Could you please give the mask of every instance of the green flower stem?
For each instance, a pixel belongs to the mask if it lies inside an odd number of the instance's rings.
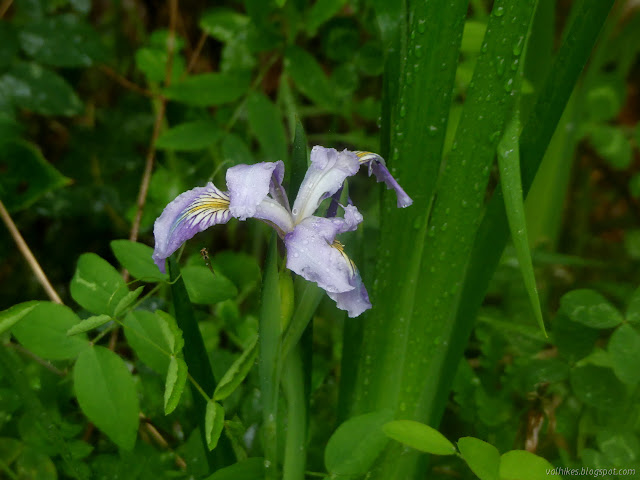
[[[259,373],[263,402],[263,428],[264,442],[265,476],[266,480],[274,480],[279,478],[278,471],[278,437],[277,433],[279,381],[280,372],[281,332],[280,297],[277,258],[277,238],[274,233],[272,235],[266,258],[263,277],[262,302],[260,314],[259,335],[260,348],[259,361]]]
[[[283,480],[304,480],[306,459],[306,434],[307,418],[304,379],[300,347],[296,345],[284,362],[282,378],[282,385],[287,404],[287,429],[283,469]]]
[[[294,347],[298,344],[307,326],[324,295],[324,291],[315,284],[304,280],[299,277],[296,280],[296,297],[300,298],[288,328],[284,336],[282,344],[282,359],[285,360]]]

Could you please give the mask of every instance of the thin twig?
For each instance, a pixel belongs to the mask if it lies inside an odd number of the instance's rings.
[[[182,78],[192,71],[206,42],[208,36],[206,32],[203,32],[200,37],[196,46],[191,56],[186,70],[182,76]]]
[[[108,76],[127,89],[131,90],[144,96],[152,98],[157,97],[152,92],[148,90],[141,87],[140,86],[124,77],[108,66],[106,65],[101,65],[100,70]]]
[[[139,416],[141,421],[144,422],[146,428],[148,432],[161,447],[170,451],[175,454],[175,461],[179,468],[183,470],[187,467],[185,460],[179,455],[174,452],[167,441],[151,422],[150,419],[140,412]]]
[[[3,3],[0,7],[0,19],[3,18],[6,13],[12,4],[13,2],[13,0],[6,0]]]
[[[132,225],[129,239],[136,242],[138,238],[140,225],[149,187],[154,164],[156,150],[155,145],[163,123],[166,106],[166,99],[161,99],[157,108],[152,135],[146,159],[144,172],[141,181],[137,202],[136,214]],[[170,10],[169,41],[167,47],[167,61],[165,79],[165,84],[168,86],[171,80],[171,73],[173,62],[173,56],[175,40],[175,30],[177,14],[177,0],[169,0],[170,6]]]
[[[11,348],[27,356],[53,373],[58,376],[63,377],[67,375],[68,371],[63,371],[57,368],[48,361],[43,359],[34,353],[28,350],[21,345],[15,343],[9,342],[4,345]]]
[[[20,233],[4,205],[0,200],[0,216],[7,227],[10,233],[17,245],[20,251],[33,271],[36,277],[44,289],[51,300],[56,303],[63,304],[62,300],[52,286],[43,270]]]

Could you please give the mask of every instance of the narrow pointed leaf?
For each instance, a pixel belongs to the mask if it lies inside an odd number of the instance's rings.
[[[222,401],[234,392],[246,377],[253,366],[255,362],[258,352],[257,346],[258,342],[258,336],[254,339],[240,357],[235,361],[227,371],[219,382],[212,398],[216,401]]]
[[[183,359],[172,355],[168,368],[165,386],[164,401],[164,405],[165,415],[171,414],[178,404],[187,380],[187,366]]]
[[[264,459],[261,457],[253,457],[221,469],[205,479],[206,480],[254,480],[261,479],[264,474]]]
[[[118,317],[121,314],[136,301],[144,289],[144,287],[140,285],[136,290],[128,292],[118,303],[114,311],[114,317]]]
[[[500,179],[504,197],[506,211],[512,239],[525,285],[535,317],[543,333],[547,336],[542,315],[529,246],[520,171],[520,115],[519,108],[516,108],[511,120],[506,127],[504,135],[497,149],[498,163],[500,171]]]
[[[183,355],[190,374],[205,392],[213,392],[216,386],[208,355],[189,298],[175,255],[171,255],[168,263],[176,322],[184,337]],[[208,455],[207,460],[211,468],[218,468],[231,464],[234,457],[229,443],[224,436],[221,440],[220,448],[216,449],[217,453]],[[194,402],[194,412],[195,418],[201,419],[200,423],[203,446],[207,449],[206,431],[204,423],[207,403],[198,390],[192,387]]]
[[[209,450],[212,450],[216,448],[224,426],[224,418],[225,412],[223,406],[214,401],[208,401],[205,416],[205,432],[207,443]]]
[[[86,319],[77,324],[76,324],[67,331],[67,336],[75,335],[81,333],[86,332],[105,324],[112,320],[112,317],[108,315],[96,315],[98,316],[93,316]]]
[[[268,248],[263,275],[262,300],[260,315],[259,340],[260,344],[259,373],[261,389],[263,397],[263,425],[265,462],[269,462],[269,466],[266,470],[266,479],[273,479],[278,478],[277,469],[278,446],[277,425],[280,359],[280,335],[281,315],[280,308],[281,304],[279,286],[277,243],[277,237],[273,234]]]
[[[305,131],[300,118],[296,116],[295,129],[295,133],[292,150],[292,157],[290,173],[289,190],[289,194],[293,197],[288,200],[293,204],[298,191],[307,170],[309,162],[309,157],[307,139]]]

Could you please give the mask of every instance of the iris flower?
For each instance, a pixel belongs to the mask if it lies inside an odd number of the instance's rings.
[[[413,202],[392,176],[379,155],[369,152],[339,151],[315,145],[311,152],[311,163],[291,209],[283,185],[284,162],[264,162],[251,165],[240,164],[228,169],[226,175],[227,191],[222,191],[210,182],[205,187],[197,187],[181,194],[166,207],[154,225],[155,246],[153,259],[161,271],[165,273],[165,260],[185,242],[196,234],[214,225],[227,223],[232,217],[242,221],[254,217],[273,227],[284,241],[287,254],[286,267],[323,288],[341,310],[346,310],[351,318],[372,307],[367,292],[354,263],[346,254],[342,245],[336,238],[339,234],[355,230],[364,218],[354,205],[341,206],[338,201],[345,179],[356,174],[363,165],[380,181],[396,191],[398,207],[407,207]],[[327,217],[313,216],[321,202],[328,197],[334,197]],[[338,204],[344,212],[342,217],[336,216]]]

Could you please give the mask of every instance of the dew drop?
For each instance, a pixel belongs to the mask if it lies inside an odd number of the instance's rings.
[[[504,7],[500,6],[499,6],[494,9],[493,14],[498,17],[502,17],[503,16],[505,12]]]
[[[512,50],[514,55],[519,56],[522,52],[524,44],[524,36],[520,36],[517,41],[514,45]]]

